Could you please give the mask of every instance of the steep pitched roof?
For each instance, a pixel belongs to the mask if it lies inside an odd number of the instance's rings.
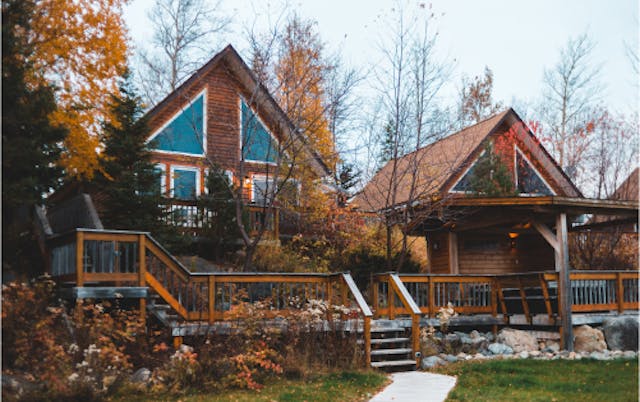
[[[330,176],[331,171],[319,154],[308,143],[297,127],[291,121],[266,88],[258,79],[234,48],[229,44],[193,74],[177,88],[147,112],[147,117],[151,119],[173,101],[177,99],[182,100],[182,93],[197,84],[198,80],[216,68],[222,65],[232,74],[248,93],[252,93],[252,99],[260,109],[278,121],[280,126],[286,131],[285,135],[292,135],[295,140],[299,142],[304,150],[310,157],[305,159],[310,161],[311,166],[319,176]]]
[[[360,193],[355,197],[354,202],[357,206],[366,210],[379,210],[403,204],[412,199],[417,199],[437,193],[449,178],[482,142],[506,115],[508,111],[504,111],[480,122],[404,156],[388,162],[376,174]],[[413,195],[411,190],[414,176],[412,172],[417,172],[415,179]],[[395,199],[391,199],[395,189]]]
[[[610,198],[610,199],[615,200],[633,200],[638,201],[639,197],[639,177],[640,173],[639,168],[636,168],[618,188]]]
[[[449,190],[482,150],[482,142],[492,135],[508,121],[508,125],[522,121],[512,108],[504,111],[400,158],[388,162],[353,200],[354,205],[364,210],[377,211],[404,205],[408,202],[419,203]],[[537,141],[529,130],[519,139],[530,147],[535,147],[536,154],[540,157],[546,168],[558,171],[559,186],[567,196],[581,197],[580,192],[548,153]]]

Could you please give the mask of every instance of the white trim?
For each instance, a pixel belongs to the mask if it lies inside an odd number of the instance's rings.
[[[161,195],[165,195],[167,191],[166,186],[166,181],[167,167],[165,163],[157,163],[154,165],[154,169],[156,168],[162,171],[162,173],[160,177],[161,180],[160,185],[160,189]]]
[[[466,191],[454,190],[454,189],[458,184],[475,165],[481,157],[485,154],[486,150],[487,149],[483,149],[482,151],[474,160],[465,170],[459,177],[456,181],[450,188],[449,193],[464,194],[471,194],[476,193],[473,191]]]
[[[550,190],[553,196],[556,196],[557,194],[552,187],[548,183],[525,154],[525,153],[521,151],[519,147],[514,142],[514,173],[516,189],[517,190],[519,186],[518,176],[517,153],[521,155],[533,170],[546,187]],[[531,193],[519,193],[520,196],[530,197],[541,196],[541,194]]]
[[[271,182],[272,184],[268,186],[267,191],[275,191],[274,186],[278,186],[276,182],[272,176],[261,174],[251,174],[251,203],[256,203],[256,190],[255,181],[258,180],[258,181]],[[263,198],[267,199],[268,194],[263,194]]]
[[[279,140],[274,136],[269,127],[261,118],[257,112],[251,107],[250,103],[245,101],[245,99],[241,96],[239,96],[239,118],[240,122],[239,127],[240,131],[239,140],[239,158],[245,162],[260,164],[265,164],[275,166],[277,166],[277,161],[279,158],[276,148],[276,162],[263,161],[257,160],[247,159],[243,159],[243,154],[242,152],[244,139],[243,136],[243,127],[242,105],[243,101],[247,107],[263,126],[269,135],[273,140],[279,147],[280,143]]]
[[[234,172],[230,170],[225,170],[224,173],[227,177],[229,181],[229,185],[232,186],[233,186],[234,182],[233,180],[234,178]]]
[[[196,173],[196,178],[195,176],[196,183],[196,187],[195,198],[201,195],[200,177],[201,173],[200,168],[192,166],[178,165],[171,165],[170,174],[170,195],[173,199],[175,195],[174,192],[175,186],[174,181],[175,171],[177,170],[188,171],[192,171]]]
[[[204,89],[198,93],[185,105],[181,105],[178,111],[172,115],[168,121],[150,135],[145,142],[147,144],[157,136],[181,114],[195,102],[201,96],[203,96],[203,124],[202,141],[201,145],[203,150],[202,154],[195,154],[183,152],[161,150],[153,149],[152,151],[169,154],[195,156],[205,156],[207,149],[207,93],[208,95],[207,87],[204,87]]]

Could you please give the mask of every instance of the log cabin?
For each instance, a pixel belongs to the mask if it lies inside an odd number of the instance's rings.
[[[180,226],[196,229],[203,226],[201,219],[208,214],[197,210],[195,199],[206,192],[205,181],[212,165],[224,172],[230,183],[240,190],[249,212],[250,228],[258,221],[268,223],[269,229],[278,234],[278,209],[269,198],[276,184],[274,179],[295,159],[302,162],[317,178],[327,178],[332,174],[318,153],[309,146],[304,136],[292,123],[265,87],[256,77],[232,46],[228,45],[147,113],[150,134],[148,141],[160,177],[159,188],[166,196],[173,215],[181,218]]]
[[[637,216],[637,202],[585,199],[580,191],[513,109],[509,109],[397,159],[387,162],[354,200],[354,204],[365,211],[402,212],[409,216],[403,230],[426,237],[428,260],[427,273],[444,274],[504,274],[534,272],[554,267],[554,248],[547,240],[555,223],[556,214],[562,211],[569,216],[569,225],[580,222],[584,214],[608,214],[618,209],[626,216]],[[508,187],[500,193],[490,196],[473,187],[481,163],[489,158],[489,153],[494,153],[507,172]],[[499,166],[494,166],[488,171],[482,173],[495,174]]]

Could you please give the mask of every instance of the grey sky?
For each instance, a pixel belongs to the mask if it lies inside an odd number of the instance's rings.
[[[560,50],[570,36],[574,37],[586,31],[596,43],[594,62],[602,63],[602,77],[606,88],[601,99],[613,109],[629,113],[638,107],[638,80],[625,53],[625,42],[637,51],[639,38],[638,21],[639,6],[636,0],[579,0],[568,1],[550,0],[510,1],[506,0],[456,1],[435,0],[431,2],[433,11],[438,14],[437,20],[440,50],[456,61],[455,74],[444,95],[453,97],[463,74],[471,76],[482,73],[486,64],[494,71],[494,98],[510,105],[512,98],[535,100],[541,92],[543,70],[556,62]],[[341,49],[348,62],[354,66],[365,66],[377,58],[376,42],[380,31],[380,17],[393,7],[394,2],[387,0],[306,0],[290,3],[302,16],[317,20],[319,33],[329,49]],[[262,4],[251,0],[231,0],[223,2],[228,11],[236,14],[236,23],[233,30],[223,41],[233,44],[241,53],[246,47],[242,34],[243,24],[254,19],[254,4]],[[130,34],[138,45],[151,37],[151,28],[145,13],[153,4],[152,0],[135,0],[127,7],[125,16],[130,28]]]

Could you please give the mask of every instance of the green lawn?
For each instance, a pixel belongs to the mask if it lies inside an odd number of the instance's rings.
[[[260,391],[250,391],[230,390],[214,394],[200,393],[176,397],[159,395],[137,396],[128,395],[116,400],[121,401],[175,401],[190,402],[219,401],[224,402],[285,401],[311,401],[326,402],[349,401],[366,401],[385,385],[389,381],[384,374],[375,372],[342,372],[320,376],[306,380],[279,380],[267,385]]]
[[[606,361],[584,360],[577,361],[561,360],[546,361],[540,360],[496,360],[487,362],[459,363],[440,369],[440,373],[458,376],[457,384],[449,396],[448,401],[607,401],[638,401],[638,362],[634,360],[622,360]]]

